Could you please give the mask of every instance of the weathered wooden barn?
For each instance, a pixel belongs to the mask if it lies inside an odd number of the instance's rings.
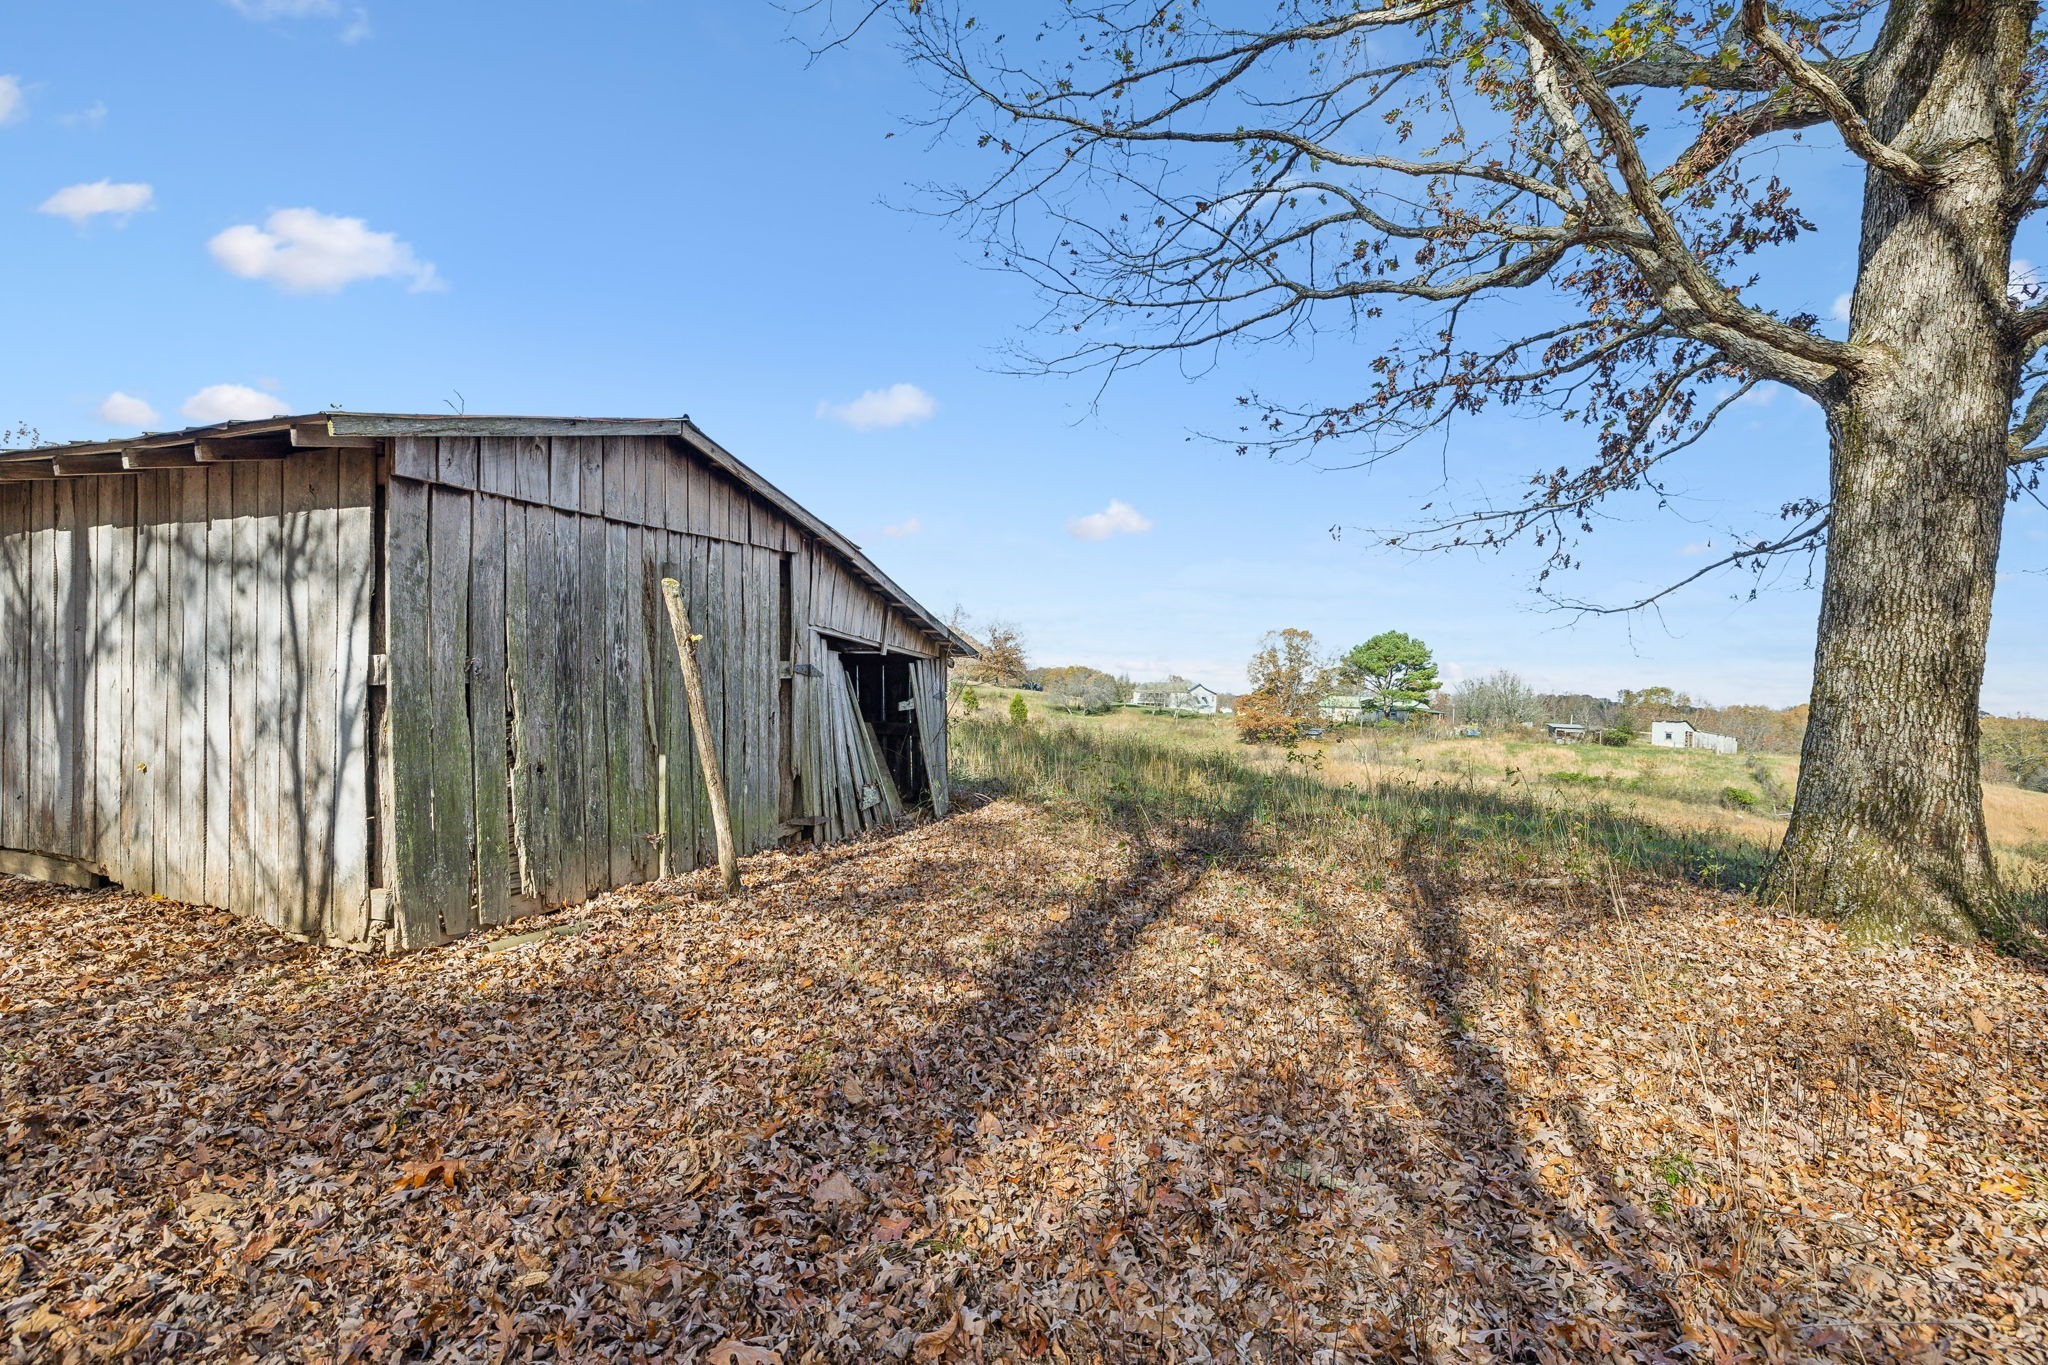
[[[612,420],[319,414],[0,454],[0,870],[52,877],[100,875],[135,891],[226,908],[308,941],[404,951],[713,860],[712,827],[659,581],[678,578],[691,612],[739,851],[844,837],[946,798],[945,662],[970,648],[848,542],[684,420]]]

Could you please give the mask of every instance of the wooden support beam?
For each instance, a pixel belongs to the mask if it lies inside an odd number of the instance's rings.
[[[68,477],[117,473],[124,471],[123,457],[119,451],[84,454],[57,454],[52,461],[56,474],[61,477]]]
[[[122,452],[123,468],[131,470],[191,467],[197,463],[195,444],[188,443],[127,447]]]
[[[12,849],[0,849],[0,874],[19,876],[84,889],[94,889],[107,884],[107,878],[95,870],[74,859]]]
[[[693,737],[704,779],[713,822],[723,890],[728,895],[737,895],[741,889],[726,783],[715,744],[707,701],[695,648],[697,637],[692,633],[688,614],[678,579],[663,577],[661,585],[672,627],[688,703]]]
[[[672,436],[682,434],[683,423],[675,419],[626,419],[438,416],[426,415],[410,416],[336,413],[326,422],[330,430],[341,435],[393,437],[398,436]]]
[[[329,422],[293,426],[290,431],[290,445],[295,448],[308,449],[376,449],[381,442],[373,436],[351,434],[337,435],[331,432]]]
[[[199,440],[195,444],[194,453],[198,463],[283,459],[290,455],[294,448],[291,442],[275,432],[259,436],[234,439]]]
[[[132,439],[95,442],[80,441],[42,447],[32,450],[0,451],[0,464],[58,456],[117,453],[136,442]]]
[[[17,461],[0,464],[0,482],[23,482],[57,478],[53,460],[47,459],[37,460]]]

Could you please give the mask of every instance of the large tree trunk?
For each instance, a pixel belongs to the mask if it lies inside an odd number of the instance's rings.
[[[2005,417],[1968,432],[1969,389],[1982,386],[1982,377],[1957,372],[1967,355],[1929,359],[1926,383],[1853,398],[1834,422],[1833,507],[1811,708],[1793,819],[1767,889],[1775,899],[1895,934],[1927,927],[1953,937],[1972,938],[1999,915],[1998,888],[1985,829],[1979,771],[1979,700],[2004,499]]]
[[[2019,354],[2000,318],[2008,280],[2012,218],[2005,201],[2015,135],[2012,105],[2026,33],[2023,10],[2011,5],[1900,3],[1890,13],[1866,89],[1866,114],[1879,137],[1943,170],[1932,185],[1913,190],[1874,170],[1868,178],[1851,338],[1883,358],[1846,384],[1830,411],[1832,509],[1811,708],[1794,816],[1766,890],[1773,898],[1894,935],[1922,928],[1971,938],[2001,920],[2003,908],[1985,829],[1979,771],[1979,701],[2007,481],[2007,436]]]

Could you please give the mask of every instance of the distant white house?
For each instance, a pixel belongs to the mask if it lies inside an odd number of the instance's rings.
[[[1716,753],[1732,755],[1738,751],[1738,741],[1732,737],[1697,730],[1687,721],[1652,721],[1649,743],[1657,747],[1705,749]]]
[[[1404,722],[1433,713],[1425,703],[1400,701],[1384,704],[1371,697],[1352,695],[1332,695],[1321,698],[1316,705],[1319,718],[1332,724],[1366,724],[1384,721]]]
[[[1178,678],[1171,678],[1162,682],[1141,684],[1134,688],[1132,699],[1127,705],[1146,709],[1165,710],[1195,714],[1214,715],[1218,713],[1220,699],[1217,693],[1203,684]]]

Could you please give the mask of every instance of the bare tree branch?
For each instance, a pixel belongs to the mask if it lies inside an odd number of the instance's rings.
[[[1630,253],[1656,288],[1664,311],[1680,328],[1722,347],[1745,366],[1820,397],[1839,371],[1854,369],[1860,360],[1851,346],[1790,326],[1764,312],[1741,304],[1688,248],[1643,158],[1631,123],[1573,46],[1533,0],[1503,0],[1503,6],[1530,40],[1531,71],[1549,119],[1574,150],[1576,174],[1595,203],[1610,213],[1616,212],[1614,192],[1551,68],[1561,73],[1600,128],[1630,205],[1656,242],[1656,250]]]
[[[1768,559],[1790,553],[1817,549],[1830,527],[1831,517],[1823,515],[1818,520],[1774,542],[1754,542],[1711,562],[1674,583],[1626,605],[1601,605],[1577,601],[1559,602],[1560,608],[1588,615],[1626,614],[1644,610],[1718,570],[1732,566],[1755,566]]]
[[[1914,158],[1886,144],[1875,135],[1844,89],[1822,70],[1808,63],[1767,21],[1762,0],[1743,0],[1742,14],[1747,33],[1786,74],[1788,78],[1814,100],[1840,132],[1846,145],[1861,158],[1903,183],[1922,186],[1931,180],[1931,171]]]
[[[2012,463],[2021,463],[2020,454],[2048,429],[2048,383],[2035,390],[2021,418],[2013,425],[2008,438],[2009,448],[2014,452]]]

